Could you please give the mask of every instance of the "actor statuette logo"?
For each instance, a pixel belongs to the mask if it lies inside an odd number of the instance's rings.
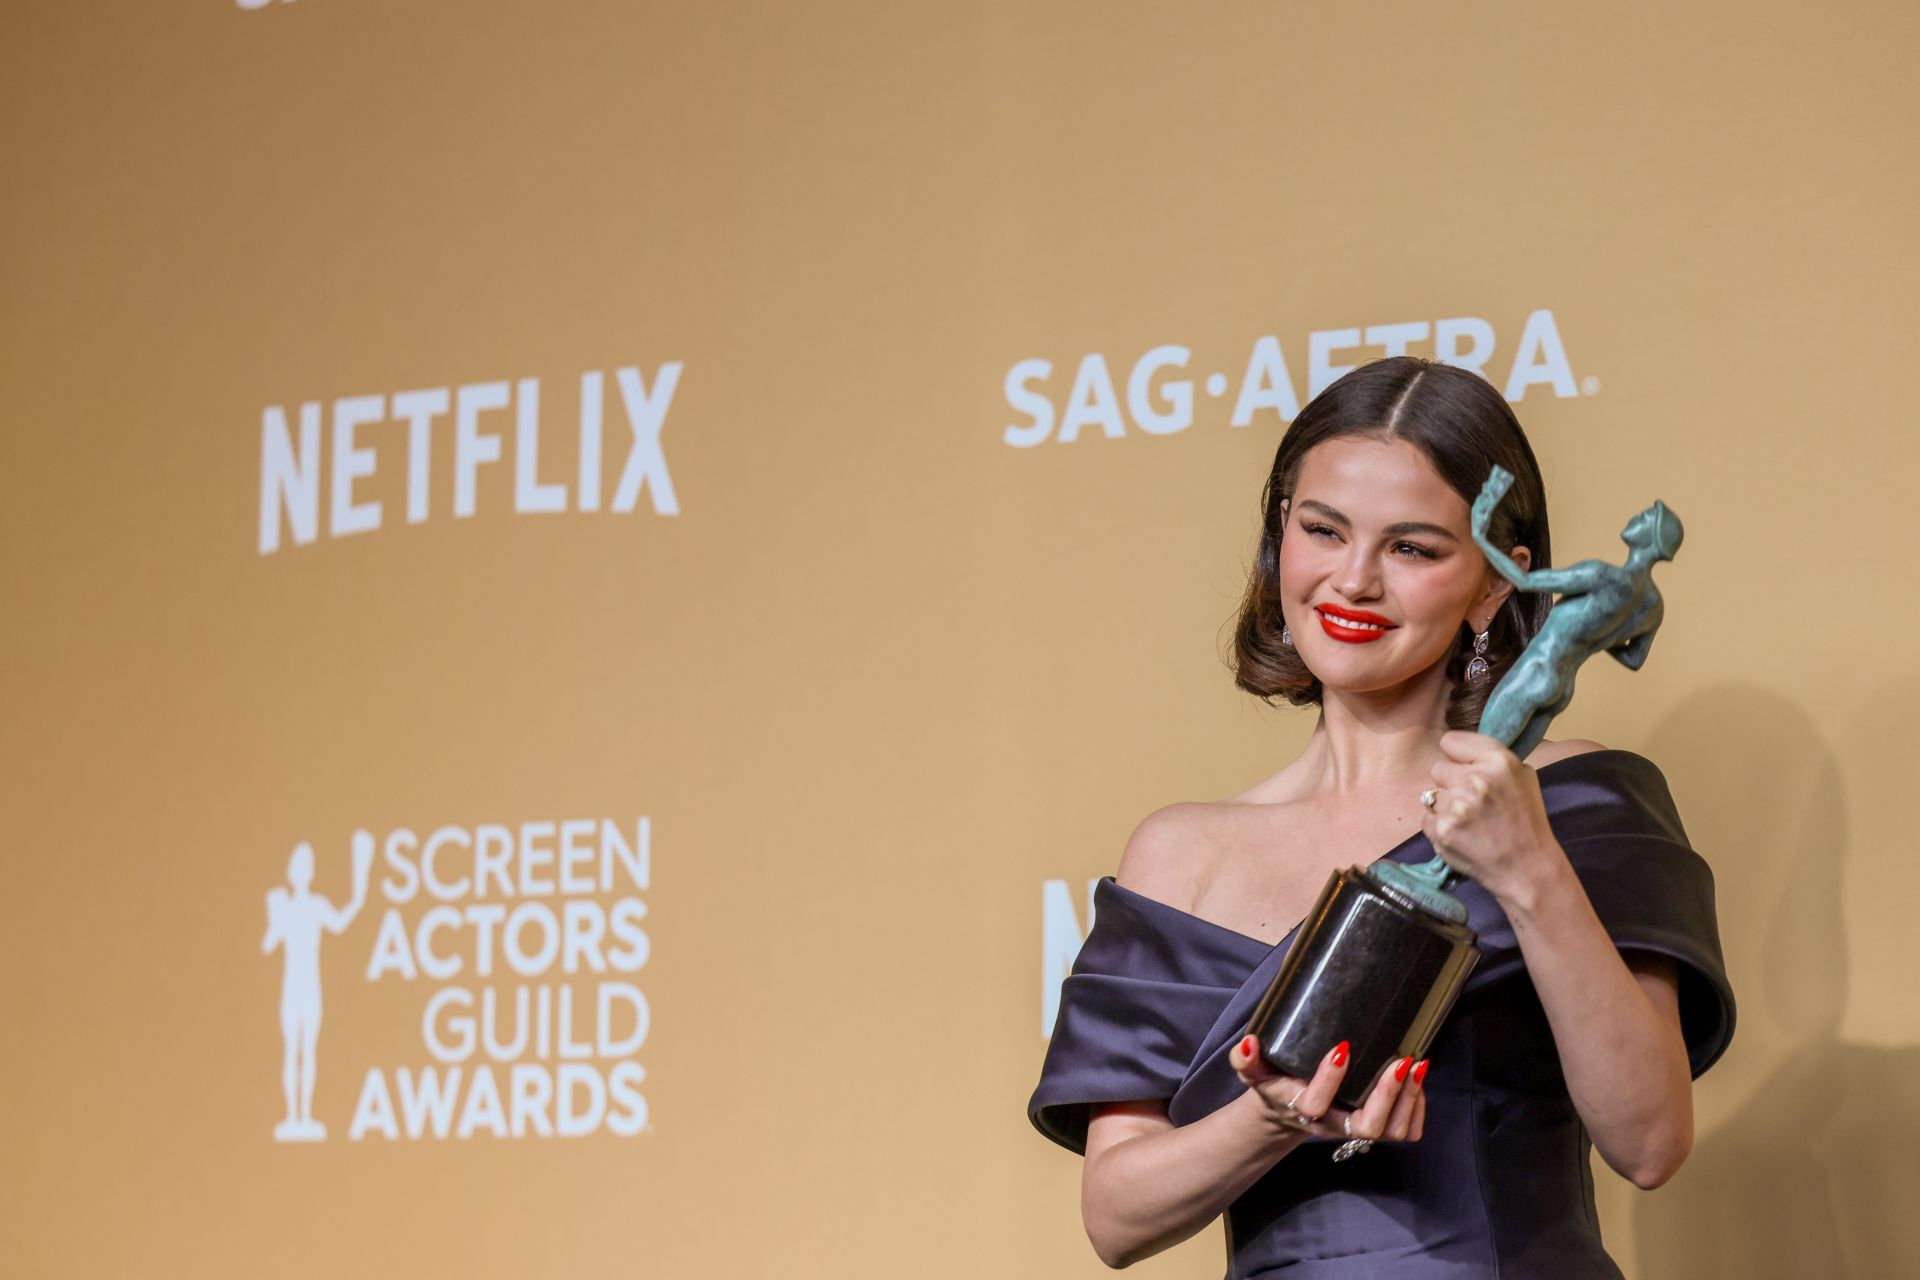
[[[317,1040],[322,1018],[319,954],[323,934],[342,934],[357,916],[365,900],[368,874],[375,853],[371,835],[356,831],[353,840],[353,899],[344,907],[335,907],[328,899],[311,891],[314,873],[313,849],[303,841],[290,854],[286,886],[272,888],[267,895],[268,927],[262,943],[262,953],[283,952],[280,1022],[284,1045],[282,1079],[287,1115],[273,1130],[276,1142],[320,1141],[326,1137],[326,1127],[311,1116]]]
[[[632,824],[593,818],[443,826],[423,836],[401,827],[378,839],[364,829],[351,835],[353,897],[342,907],[314,891],[315,853],[304,841],[289,857],[286,885],[269,890],[263,952],[282,951],[282,1085],[286,1114],[273,1130],[276,1142],[318,1142],[329,1130],[313,1113],[316,1049],[322,1018],[320,957],[324,935],[343,935],[327,946],[364,956],[364,983],[418,991],[418,1038],[343,1069],[360,1073],[347,1136],[352,1141],[636,1135],[649,1129],[641,1053],[651,1034],[650,1006],[637,978],[650,956],[645,895],[650,887],[652,823],[643,816]],[[354,928],[366,904],[376,855],[384,868],[376,889],[383,906],[375,926]]]

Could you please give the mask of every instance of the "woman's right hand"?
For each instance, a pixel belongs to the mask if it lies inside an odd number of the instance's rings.
[[[1324,1056],[1309,1082],[1279,1072],[1261,1056],[1256,1038],[1248,1034],[1231,1050],[1228,1061],[1238,1076],[1264,1103],[1278,1133],[1327,1138],[1404,1142],[1418,1141],[1424,1133],[1426,1060],[1399,1059],[1388,1064],[1358,1110],[1350,1112],[1333,1106],[1333,1099],[1348,1070],[1348,1043],[1343,1041]]]

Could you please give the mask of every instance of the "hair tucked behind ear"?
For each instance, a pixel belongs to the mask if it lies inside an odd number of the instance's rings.
[[[1291,423],[1280,444],[1264,490],[1262,528],[1247,589],[1236,620],[1232,657],[1236,686],[1270,703],[1280,699],[1297,706],[1320,703],[1322,687],[1291,646],[1281,643],[1280,541],[1285,531],[1284,503],[1291,499],[1303,459],[1313,447],[1328,440],[1351,436],[1405,440],[1419,447],[1445,481],[1471,506],[1494,464],[1511,472],[1516,480],[1489,522],[1488,537],[1502,551],[1523,545],[1531,551],[1531,569],[1551,566],[1550,535],[1543,483],[1535,456],[1509,404],[1486,380],[1472,372],[1418,357],[1396,356],[1368,363],[1349,372],[1315,397]],[[1450,729],[1477,729],[1487,697],[1543,623],[1553,601],[1549,594],[1512,591],[1502,603],[1489,626],[1488,676],[1470,685],[1463,679],[1475,635],[1465,623],[1445,669],[1454,687],[1445,716]]]

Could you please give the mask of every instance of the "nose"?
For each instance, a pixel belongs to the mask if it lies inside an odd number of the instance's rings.
[[[1380,577],[1377,563],[1356,538],[1349,546],[1348,553],[1334,577],[1334,587],[1346,598],[1356,601],[1374,598],[1380,594]]]

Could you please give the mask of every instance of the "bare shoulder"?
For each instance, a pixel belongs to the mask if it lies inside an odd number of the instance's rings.
[[[1591,752],[1608,750],[1603,744],[1591,740],[1571,739],[1553,742],[1544,741],[1537,745],[1524,762],[1529,766],[1536,769],[1556,761]]]
[[[1205,802],[1178,802],[1152,811],[1138,824],[1126,843],[1115,878],[1119,884],[1141,895],[1184,909],[1185,904],[1192,902],[1205,881],[1215,843],[1212,837],[1216,806]]]

